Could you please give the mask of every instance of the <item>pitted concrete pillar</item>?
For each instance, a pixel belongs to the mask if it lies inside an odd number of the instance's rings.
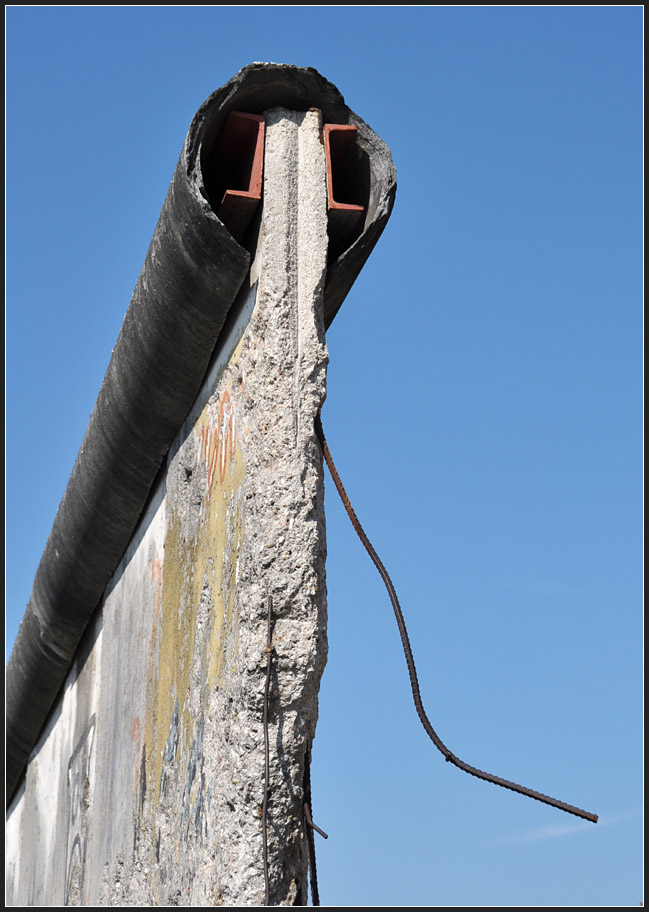
[[[307,904],[307,858],[303,814],[305,759],[316,730],[318,684],[326,659],[325,539],[322,458],[313,423],[324,399],[327,360],[322,310],[327,251],[327,220],[325,159],[318,111],[299,113],[278,109],[267,113],[262,226],[251,279],[258,282],[257,307],[246,336],[247,344],[240,361],[245,413],[242,446],[249,483],[245,483],[245,536],[237,593],[241,606],[239,613],[239,671],[236,697],[242,709],[232,739],[250,745],[250,753],[241,755],[233,778],[228,772],[221,786],[236,810],[225,817],[219,841],[225,847],[223,902],[263,904],[264,888],[258,808],[262,803],[263,767],[262,699],[265,667],[266,597],[272,594],[274,607],[273,664],[270,710],[270,797],[268,820],[270,903]],[[243,620],[243,605],[252,608],[250,622]],[[250,804],[245,790],[256,795]]]

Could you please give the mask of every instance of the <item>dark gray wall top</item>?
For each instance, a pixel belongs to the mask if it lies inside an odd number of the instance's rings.
[[[32,593],[7,667],[6,686],[7,806],[11,801],[29,757],[65,679],[82,636],[134,532],[166,454],[196,398],[224,322],[249,269],[250,253],[236,242],[214,212],[206,190],[203,169],[228,113],[233,109],[257,114],[278,105],[297,110],[320,107],[325,122],[356,125],[368,172],[368,203],[362,233],[329,265],[325,290],[325,323],[330,324],[388,220],[396,191],[396,176],[389,149],[371,129],[347,107],[339,91],[312,68],[256,63],[244,68],[201,106],[191,123],[173,178],[70,478],[36,574]]]

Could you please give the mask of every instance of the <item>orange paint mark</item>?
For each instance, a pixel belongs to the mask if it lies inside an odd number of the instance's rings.
[[[162,578],[162,562],[160,558],[155,558],[152,563],[151,570],[151,582],[157,577],[158,583],[158,588],[161,584]]]
[[[197,430],[200,441],[200,462],[205,463],[207,471],[208,493],[209,498],[218,467],[219,480],[223,484],[229,467],[231,471],[235,461],[236,439],[236,421],[229,392],[227,390],[221,395],[218,418],[214,428],[201,424]]]
[[[221,459],[219,469],[219,476],[222,484],[226,474],[226,469],[228,465],[231,467],[234,460],[235,444],[234,421],[234,416],[230,396],[226,390],[221,399],[219,414],[218,428],[219,432],[219,443],[221,450]]]

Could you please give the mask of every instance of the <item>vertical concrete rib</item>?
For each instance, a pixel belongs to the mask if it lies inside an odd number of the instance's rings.
[[[327,353],[324,337],[323,292],[327,261],[327,219],[325,163],[318,111],[292,112],[279,108],[267,113],[267,131],[258,313],[265,323],[266,357],[276,361],[267,378],[259,374],[256,382],[266,386],[264,413],[269,420],[265,446],[254,448],[267,454],[266,489],[259,516],[267,540],[258,544],[273,557],[264,574],[264,584],[273,596],[276,616],[274,637],[276,680],[274,704],[271,708],[271,741],[276,753],[271,758],[271,800],[269,808],[270,903],[307,904],[307,856],[302,811],[305,756],[315,734],[319,681],[326,658],[325,542],[322,463],[313,423],[325,396]]]

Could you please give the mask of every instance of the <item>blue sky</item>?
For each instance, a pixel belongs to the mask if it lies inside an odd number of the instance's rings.
[[[7,652],[11,645],[192,116],[206,97],[247,63],[268,60],[314,67],[339,87],[349,105],[391,146],[399,185],[392,219],[328,333],[330,364],[324,429],[355,508],[395,582],[410,630],[425,706],[440,736],[462,760],[602,815],[596,827],[467,776],[444,762],[419,726],[388,598],[327,480],[329,661],[323,680],[313,771],[314,819],[330,836],[317,847],[323,905],[636,905],[642,901],[642,11],[641,7],[51,7],[7,9],[7,367]]]

